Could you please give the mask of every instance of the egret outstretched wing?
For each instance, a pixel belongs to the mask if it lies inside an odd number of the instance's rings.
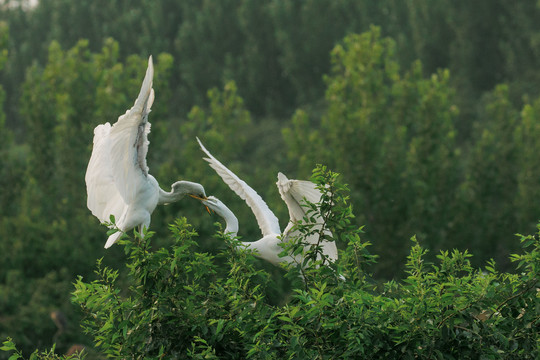
[[[146,178],[149,170],[146,161],[146,156],[148,149],[149,142],[147,136],[150,131],[150,125],[148,118],[154,98],[154,92],[152,88],[153,70],[152,57],[149,57],[148,66],[144,80],[139,94],[132,108],[128,110],[125,114],[120,116],[118,120],[112,127],[110,131],[110,147],[111,161],[114,165],[112,168],[112,173],[119,193],[127,204],[131,204],[139,192],[146,182]]]
[[[105,248],[112,246],[122,234],[138,226],[141,234],[150,225],[151,215],[158,204],[165,204],[177,201],[183,198],[187,193],[202,199],[206,199],[204,188],[199,184],[187,181],[178,181],[172,184],[170,192],[165,191],[159,187],[157,180],[150,174],[146,161],[149,142],[147,137],[150,130],[150,124],[148,118],[154,99],[154,92],[152,88],[153,78],[153,65],[151,55],[148,61],[148,67],[139,93],[132,108],[118,118],[117,122],[112,126],[108,123],[97,126],[94,131],[94,146],[85,177],[87,187],[88,199],[87,205],[94,215],[102,222],[109,221],[110,215],[114,215],[116,226],[120,231],[109,236],[105,244]]]
[[[278,176],[278,180],[276,183],[281,196],[288,208],[290,217],[290,221],[294,222],[301,221],[307,214],[308,208],[306,208],[304,198],[311,203],[316,204],[320,201],[321,195],[320,191],[317,189],[315,184],[309,181],[297,180],[290,180],[283,174],[279,171]],[[317,217],[317,223],[323,220]]]
[[[94,132],[93,149],[85,177],[88,197],[87,201],[87,205],[91,212],[95,216],[102,222],[108,221],[111,214],[117,219],[121,216],[125,206],[125,202],[118,191],[116,187],[112,170],[113,167],[111,162],[109,137],[111,126],[109,122],[95,127]]]
[[[320,203],[321,193],[313,182],[298,180],[289,180],[283,173],[278,173],[278,180],[276,184],[280,194],[289,209],[290,220],[283,234],[286,237],[294,237],[301,234],[293,228],[298,221],[303,221],[307,215],[310,208],[306,206],[306,200],[314,204]],[[335,261],[338,256],[336,244],[332,241],[320,241],[320,245],[323,247],[323,251],[331,260]],[[310,212],[309,217],[313,219],[319,228],[322,226],[323,220],[320,214],[311,214]],[[307,243],[316,244],[320,239],[317,233],[306,238]],[[329,235],[332,234],[328,231],[324,231]]]
[[[269,208],[263,199],[253,189],[215,158],[210,153],[203,145],[197,137],[198,142],[202,149],[208,157],[204,158],[230,188],[233,191],[248,204],[255,216],[262,233],[264,236],[272,234],[280,234],[279,220]]]

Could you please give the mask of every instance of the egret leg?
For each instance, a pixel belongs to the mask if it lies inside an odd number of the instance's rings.
[[[141,238],[144,238],[145,234],[144,232],[148,231],[150,224],[150,214],[148,214],[145,221],[139,225],[139,233],[141,236]]]
[[[143,234],[144,229],[144,225],[142,223],[139,227],[139,233],[142,239],[143,237],[144,239],[144,232]]]
[[[119,231],[109,236],[105,245],[105,247],[106,249],[112,246],[123,234],[123,232],[121,231]]]

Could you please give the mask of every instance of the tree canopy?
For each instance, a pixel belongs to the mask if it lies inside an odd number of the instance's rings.
[[[28,0],[8,0],[0,6],[0,294],[0,337],[11,336],[24,354],[57,343],[56,352],[65,352],[71,343],[92,343],[78,328],[84,314],[70,299],[74,281],[80,294],[98,290],[117,268],[114,285],[126,292],[139,279],[117,264],[133,262],[137,249],[119,246],[103,251],[106,230],[86,208],[84,174],[91,152],[93,129],[100,123],[113,122],[133,104],[150,53],[154,56],[156,98],[150,118],[152,125],[148,165],[162,187],[183,178],[198,182],[229,205],[241,220],[240,237],[257,238],[259,231],[250,211],[205,164],[195,139],[196,135],[265,199],[281,220],[288,216],[274,184],[279,170],[291,178],[308,179],[318,163],[338,172],[350,188],[349,200],[356,216],[349,219],[377,261],[370,262],[369,281],[378,285],[382,301],[364,288],[345,298],[350,314],[334,313],[336,325],[358,310],[351,305],[358,295],[375,307],[390,309],[395,293],[417,292],[443,280],[473,290],[461,308],[499,281],[514,287],[515,293],[497,293],[500,311],[508,300],[538,279],[538,268],[530,269],[531,279],[519,281],[510,254],[522,252],[519,234],[536,234],[540,211],[538,148],[540,109],[540,3],[535,0],[520,1],[484,0],[469,2],[414,0],[354,1],[350,0],[132,1],[86,1],[42,0],[31,6]],[[203,216],[204,207],[188,201],[157,209],[152,220],[154,260],[168,261],[182,231],[177,219],[185,217],[198,234],[186,236],[191,253],[195,247],[210,270],[224,263],[225,239],[215,237],[214,217]],[[261,318],[277,327],[287,323],[291,332],[315,330],[288,313],[307,298],[297,292],[292,304],[274,313],[277,301],[293,286],[282,270],[257,260],[247,261],[256,275],[265,278],[264,291],[250,289],[245,303],[262,296]],[[199,334],[199,340],[186,345],[194,353],[218,350],[208,338]],[[69,319],[69,327],[61,334],[49,316],[59,310]],[[484,330],[453,322],[451,327],[466,327],[464,338],[484,339]],[[221,277],[213,296],[239,290]],[[403,336],[404,318],[381,319]],[[441,270],[450,263],[459,263],[460,281]],[[262,342],[254,348],[272,352],[268,333],[260,329]],[[248,331],[220,326],[224,319],[216,312],[214,331]],[[329,296],[337,300],[349,285],[337,285]],[[457,315],[445,314],[436,326],[439,330]],[[420,258],[435,265],[414,270]],[[407,342],[426,347],[413,332]],[[345,254],[349,244],[337,241],[338,248]],[[301,348],[304,335],[296,333]],[[102,269],[94,273],[97,258]],[[169,223],[176,226],[171,238]]]

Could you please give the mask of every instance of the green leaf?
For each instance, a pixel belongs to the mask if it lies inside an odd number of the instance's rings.
[[[219,334],[223,328],[223,327],[225,323],[226,322],[222,319],[219,319],[217,325],[216,330],[216,334]]]

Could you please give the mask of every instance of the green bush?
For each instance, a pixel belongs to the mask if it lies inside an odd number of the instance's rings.
[[[484,269],[474,269],[470,263],[471,253],[442,251],[433,265],[424,261],[426,251],[414,237],[406,266],[408,275],[401,281],[378,284],[370,278],[369,267],[375,260],[360,239],[361,230],[351,225],[353,216],[346,186],[340,185],[338,175],[318,166],[313,177],[323,194],[320,204],[309,204],[311,211],[320,214],[325,222],[321,230],[310,226],[310,215],[298,226],[302,233],[318,232],[323,239],[329,229],[342,249],[338,264],[328,264],[325,258],[315,261],[321,250],[316,244],[306,254],[306,261],[300,266],[284,266],[292,285],[292,292],[283,306],[269,304],[266,294],[272,290],[268,272],[258,269],[252,253],[235,249],[238,240],[228,238],[220,232],[216,235],[227,246],[214,254],[197,252],[196,232],[181,218],[170,226],[172,241],[170,248],[151,249],[152,235],[122,241],[127,257],[129,288],[122,288],[117,284],[118,270],[103,266],[99,259],[96,271],[97,280],[86,283],[82,277],[77,280],[72,300],[80,305],[85,315],[83,327],[94,339],[94,345],[103,353],[114,358],[159,359],[191,358],[198,359],[529,359],[538,358],[540,343],[538,332],[539,313],[540,227],[537,235],[520,236],[525,252],[510,257],[516,265],[516,274],[497,272],[494,262],[489,262]],[[302,239],[294,239],[284,246],[284,253],[298,251]],[[1,350],[14,351],[12,342]],[[339,273],[347,279],[340,280]]]

